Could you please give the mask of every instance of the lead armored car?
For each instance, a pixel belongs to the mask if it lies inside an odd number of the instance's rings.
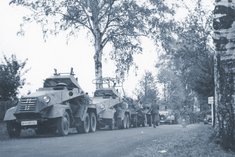
[[[70,73],[59,73],[55,70],[54,76],[45,79],[44,83],[42,88],[40,88],[34,93],[21,97],[19,101],[16,106],[9,109],[6,113],[4,119],[7,125],[7,130],[10,137],[19,137],[22,129],[33,128],[37,134],[53,133],[62,136],[68,135],[69,131],[69,128],[76,128],[78,132],[82,132],[87,133],[96,131],[96,125],[97,119],[96,108],[91,102],[91,100],[87,94],[82,90],[74,76],[72,68]]]

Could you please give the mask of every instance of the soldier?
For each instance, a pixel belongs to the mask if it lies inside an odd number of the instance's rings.
[[[159,123],[159,105],[158,105],[154,103],[151,105],[152,109],[151,111],[152,121],[153,126],[155,129],[157,125],[158,127]]]

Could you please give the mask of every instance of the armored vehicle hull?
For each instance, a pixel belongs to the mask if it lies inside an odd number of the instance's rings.
[[[34,128],[36,133],[39,134],[51,133],[56,134],[63,136],[68,135],[69,129],[73,127],[77,129],[78,132],[84,132],[84,133],[96,131],[96,126],[97,118],[96,107],[91,103],[91,99],[89,97],[81,88],[78,84],[72,72],[69,74],[56,74],[51,77],[46,79],[44,82],[43,88],[38,89],[36,92],[22,97],[21,98],[16,107],[11,108],[5,113],[4,121],[6,121],[8,133],[10,137],[19,137],[22,129]]]

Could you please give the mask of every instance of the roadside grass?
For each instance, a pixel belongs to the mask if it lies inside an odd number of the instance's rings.
[[[214,138],[212,137],[214,134],[213,128],[209,125],[197,124],[192,124],[194,125],[189,125],[185,128],[179,125],[175,126],[178,127],[182,127],[180,132],[177,132],[174,134],[158,137],[147,143],[145,143],[141,146],[140,146],[134,151],[126,157],[234,157],[235,153],[231,151],[226,151],[222,149],[219,145],[215,143]]]

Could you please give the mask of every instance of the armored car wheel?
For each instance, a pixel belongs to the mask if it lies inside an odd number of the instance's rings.
[[[114,130],[115,128],[115,119],[114,116],[111,120],[110,125],[109,123],[109,128],[110,130]]]
[[[133,122],[133,126],[134,128],[137,127],[138,123],[137,125],[138,121],[137,115],[134,115],[132,118]]]
[[[85,113],[85,117],[84,120],[81,125],[76,128],[79,134],[80,133],[88,133],[90,129],[90,117],[88,113]]]
[[[120,118],[118,118],[117,121],[117,125],[118,129],[122,129],[123,127],[123,120]]]
[[[150,128],[152,126],[153,120],[152,116],[151,115],[147,115],[147,122]]]
[[[125,116],[126,116],[126,127],[127,129],[130,128],[130,117],[127,113]]]
[[[144,119],[142,123],[142,127],[146,127],[147,125],[147,114],[146,116],[145,114]]]
[[[6,125],[7,123],[7,131],[10,138],[15,138],[20,136],[21,129],[20,124],[15,122],[16,121],[7,121]]]
[[[57,126],[58,132],[58,133],[60,136],[64,136],[68,135],[69,131],[70,123],[70,118],[68,112],[64,112],[64,114],[62,118],[61,116],[58,120]]]
[[[96,131],[97,121],[96,116],[94,112],[92,112],[89,114],[90,118],[90,132],[95,132]]]
[[[125,114],[124,118],[122,123],[124,124],[122,124],[124,129],[126,129],[127,128],[128,118],[127,114]]]

